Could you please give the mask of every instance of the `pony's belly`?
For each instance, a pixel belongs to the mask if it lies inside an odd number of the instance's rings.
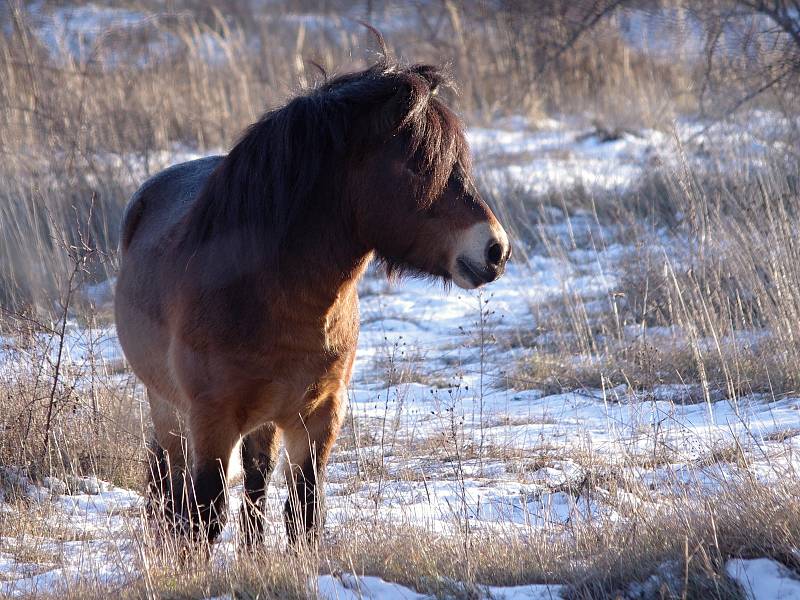
[[[270,381],[262,386],[256,392],[242,396],[236,400],[235,412],[237,425],[241,434],[245,435],[268,422],[281,423],[289,406],[298,406],[298,399],[303,393],[288,381]]]

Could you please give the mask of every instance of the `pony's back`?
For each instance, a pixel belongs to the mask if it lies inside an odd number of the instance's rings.
[[[124,255],[136,237],[137,244],[148,246],[160,245],[168,231],[181,220],[198,196],[209,176],[224,158],[223,156],[211,156],[174,165],[148,179],[135,193],[126,206],[121,225],[120,248]]]

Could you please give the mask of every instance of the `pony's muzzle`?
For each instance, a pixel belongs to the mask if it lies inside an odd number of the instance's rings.
[[[451,268],[452,281],[460,287],[466,289],[473,289],[497,279],[504,273],[506,263],[511,254],[511,248],[506,234],[496,221],[476,224],[466,231],[461,238],[455,260],[455,264]]]

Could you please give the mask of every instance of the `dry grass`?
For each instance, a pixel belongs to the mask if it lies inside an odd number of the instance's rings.
[[[518,204],[537,207],[541,218],[526,222],[517,214],[508,222],[524,224],[516,232],[518,239],[528,239],[535,250],[563,265],[566,272],[575,267],[570,253],[588,249],[616,282],[608,292],[591,298],[565,283],[562,297],[530,305],[535,329],[503,331],[498,337],[501,347],[530,349],[508,373],[508,380],[553,389],[626,385],[638,390],[665,383],[698,384],[732,397],[754,393],[785,394],[798,390],[800,301],[797,239],[795,232],[800,191],[793,174],[796,164],[778,152],[760,173],[732,178],[723,174],[701,174],[686,166],[681,171],[664,170],[655,189],[651,178],[637,190],[619,195],[603,194],[591,198],[593,211],[583,213],[567,237],[558,226],[576,217],[554,209],[552,196],[529,197]],[[580,226],[597,228],[592,234],[581,236]],[[588,264],[586,273],[600,273],[597,264]],[[645,215],[639,208],[645,203],[654,209]],[[656,200],[647,200],[658,189]]]
[[[575,519],[565,530],[558,527],[527,531],[509,528],[442,534],[421,528],[411,522],[389,524],[371,519],[368,514],[355,515],[326,540],[317,553],[290,554],[272,540],[254,556],[243,555],[216,562],[184,562],[153,548],[146,540],[137,541],[141,575],[115,592],[126,598],[166,598],[199,599],[228,593],[238,598],[313,598],[317,573],[375,575],[439,597],[472,599],[486,585],[506,586],[533,583],[563,583],[565,598],[659,597],[736,599],[744,597],[742,591],[723,571],[728,557],[771,557],[795,571],[799,567],[794,549],[800,542],[798,490],[792,482],[767,486],[744,480],[731,481],[722,493],[709,496],[687,493],[664,498],[657,509],[640,510],[629,504],[615,507],[624,513],[625,519]],[[31,538],[29,546],[3,546],[3,551],[30,561],[59,564],[59,557],[45,553]],[[109,592],[108,585],[83,581],[57,594],[62,598],[104,598]],[[35,597],[48,598],[46,591]]]
[[[0,415],[0,465],[13,465],[37,479],[50,475],[79,477],[95,476],[118,485],[138,487],[142,478],[144,467],[147,410],[143,395],[132,375],[126,371],[120,372],[116,361],[107,362],[100,357],[99,347],[108,342],[108,332],[101,329],[71,330],[62,335],[56,330],[42,330],[42,324],[18,319],[5,319],[5,330],[15,332],[4,337],[6,356],[0,376],[0,394],[3,400]],[[79,342],[89,349],[89,357],[76,352]]]
[[[148,419],[139,389],[119,358],[58,359],[78,321],[85,327],[109,321],[75,293],[82,284],[113,273],[117,228],[124,202],[142,179],[182,154],[226,148],[245,125],[317,76],[306,57],[342,71],[373,59],[364,31],[335,15],[353,5],[327,1],[329,25],[319,30],[280,17],[320,9],[315,2],[284,2],[268,19],[232,3],[220,12],[187,0],[169,15],[145,1],[130,5],[156,13],[138,26],[118,28],[87,48],[87,60],[51,56],[33,37],[31,15],[4,7],[12,27],[0,37],[0,290],[2,343],[20,354],[0,371],[0,463],[0,488],[6,510],[0,511],[1,551],[24,563],[58,565],[64,556],[49,541],[84,540],[89,534],[52,521],[64,517],[48,503],[32,501],[19,474],[34,480],[91,476],[140,490]],[[710,448],[691,467],[698,471],[728,464],[735,471],[715,489],[668,480],[657,491],[631,473],[665,468],[675,459],[672,449],[659,445],[646,455],[624,455],[615,463],[552,439],[529,450],[465,439],[463,425],[444,407],[436,435],[415,437],[396,432],[403,397],[387,398],[383,419],[348,421],[338,447],[343,462],[357,462],[355,472],[335,480],[339,494],[371,493],[378,504],[386,481],[424,482],[429,464],[463,475],[463,467],[499,461],[526,486],[533,474],[562,460],[579,465],[584,478],[534,493],[565,494],[581,503],[598,497],[614,514],[521,528],[502,522],[495,528],[470,528],[456,511],[448,534],[421,528],[416,521],[386,523],[369,510],[355,511],[327,537],[318,554],[294,555],[275,537],[256,555],[182,564],[175,548],[158,549],[136,515],[129,515],[136,562],[118,568],[133,577],[133,586],[97,581],[70,585],[61,598],[204,598],[229,592],[238,598],[308,598],[318,572],[374,574],[441,597],[474,598],[484,584],[563,583],[570,598],[618,597],[639,581],[643,597],[740,598],[744,594],[723,572],[729,557],[771,556],[800,573],[800,490],[794,472],[768,485],[751,478],[749,449],[733,444]],[[694,386],[683,402],[700,402],[760,392],[773,399],[800,387],[800,246],[796,235],[799,201],[796,156],[779,150],[758,173],[719,174],[690,167],[656,169],[635,191],[601,196],[581,187],[538,196],[514,187],[484,183],[486,194],[519,243],[514,255],[524,264],[527,249],[571,267],[573,250],[592,250],[616,281],[609,293],[590,299],[566,285],[561,297],[531,303],[531,327],[509,328],[481,307],[480,335],[464,336],[453,345],[517,351],[519,359],[491,384],[549,392],[628,385],[625,402],[639,401],[659,383],[688,383]],[[622,14],[601,22],[571,44],[576,16],[556,1],[533,12],[511,2],[489,18],[479,2],[447,2],[409,9],[422,25],[387,32],[390,44],[411,60],[450,62],[462,89],[454,102],[474,122],[522,112],[535,120],[554,111],[587,113],[605,129],[667,126],[676,114],[700,112],[710,95],[695,57],[661,58],[631,51],[621,37]],[[443,406],[458,403],[458,364],[433,372],[424,349],[387,344],[370,369],[390,384],[420,383],[442,388]],[[567,219],[587,219],[606,232],[605,238],[559,228]],[[718,58],[713,85],[727,95],[745,85],[719,78],[732,64]],[[789,427],[764,438],[769,443],[789,443],[798,431]],[[147,44],[167,39],[171,52],[150,55]],[[787,102],[777,91],[768,101],[774,109]],[[605,261],[615,243],[625,250]],[[490,425],[530,425],[510,419]],[[389,15],[375,6],[375,20]]]
[[[463,432],[443,418],[441,433],[427,438],[380,442],[382,432],[396,429],[389,422],[352,419],[343,433],[337,456],[361,453],[356,474],[334,480],[339,493],[352,494],[364,489],[381,495],[380,482],[415,483],[432,476],[426,469],[396,468],[404,462],[422,457],[437,468],[455,472],[479,461],[500,461],[524,483],[537,471],[566,460],[580,466],[582,477],[547,487],[521,488],[520,495],[567,494],[579,506],[598,500],[609,511],[587,517],[576,511],[567,522],[540,514],[541,524],[526,527],[499,520],[494,528],[463,526],[458,506],[451,507],[454,527],[447,533],[421,527],[413,514],[388,522],[370,509],[354,508],[329,531],[318,553],[297,555],[285,550],[279,515],[268,513],[276,532],[254,556],[230,554],[230,550],[217,550],[224,557],[205,563],[202,550],[185,563],[176,548],[156,542],[136,510],[127,516],[129,523],[122,535],[130,538],[136,560],[122,559],[117,570],[131,579],[123,587],[86,577],[56,594],[62,598],[104,598],[112,591],[124,598],[166,598],[201,599],[229,593],[238,598],[313,598],[318,573],[376,575],[440,597],[473,599],[486,585],[563,584],[567,598],[614,598],[641,584],[643,597],[742,598],[742,592],[723,570],[728,557],[772,557],[796,571],[799,567],[794,552],[800,540],[800,506],[796,476],[790,476],[766,485],[750,477],[748,454],[736,445],[714,447],[693,466],[698,470],[722,463],[734,468],[715,491],[666,477],[657,491],[635,474],[642,469],[658,469],[672,462],[670,455],[622,456],[614,463],[590,451],[554,443],[527,451],[512,447],[463,445]],[[61,542],[102,540],[103,530],[92,533],[59,521],[64,513],[46,501],[33,501],[21,492],[14,501],[6,488],[6,498],[12,510],[0,512],[0,529],[5,533],[0,551],[33,569],[55,568],[65,563]],[[117,453],[141,457],[145,435],[127,437],[133,422],[105,419],[93,424],[94,455],[83,473],[95,473],[135,488],[135,474],[103,454],[113,446]],[[80,411],[91,414],[86,390],[73,390],[73,405],[79,412],[61,418],[54,434],[58,448],[75,449],[59,464],[42,465],[9,452],[15,443],[4,445],[3,464],[27,464],[31,475],[46,468],[65,479],[65,464],[78,464],[88,434],[81,426]],[[6,390],[4,408],[15,408],[8,398],[24,398],[17,387],[13,395]],[[8,419],[4,425],[20,441],[26,441]],[[771,441],[783,442],[795,433],[787,430]],[[112,415],[114,404],[108,396],[102,409]],[[35,448],[40,429],[22,448]],[[97,380],[109,383],[117,376],[105,372]],[[49,598],[51,593],[44,589],[34,597]]]

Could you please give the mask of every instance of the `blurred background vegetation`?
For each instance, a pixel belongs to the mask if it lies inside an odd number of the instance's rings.
[[[644,127],[669,130],[676,116],[692,116],[713,123],[754,105],[797,115],[800,65],[800,20],[797,3],[726,0],[545,0],[537,2],[514,0],[431,0],[397,3],[337,0],[214,1],[198,0],[96,2],[88,4],[47,0],[33,3],[7,0],[0,8],[0,305],[13,310],[51,311],[77,258],[82,264],[79,274],[98,282],[113,272],[120,214],[131,192],[149,175],[167,165],[200,153],[224,152],[248,123],[321,77],[313,61],[332,73],[362,67],[378,58],[374,41],[357,20],[367,21],[382,31],[393,54],[407,61],[446,63],[459,85],[451,100],[469,124],[488,124],[508,115],[523,115],[533,127],[548,115],[578,115],[609,137]]]

